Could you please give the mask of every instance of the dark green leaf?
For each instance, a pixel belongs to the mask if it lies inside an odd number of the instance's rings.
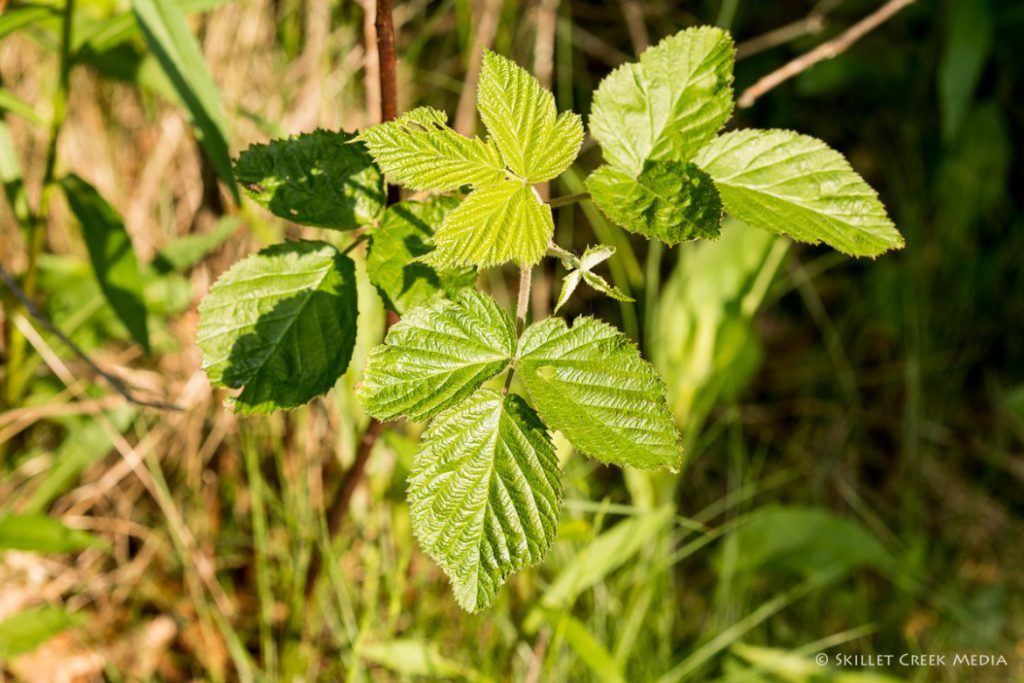
[[[424,202],[404,202],[388,208],[382,218],[379,226],[372,231],[366,262],[368,275],[389,309],[401,314],[425,303],[439,294],[452,298],[461,290],[474,284],[478,272],[471,268],[437,270],[425,263],[411,261],[433,250],[431,242],[434,232],[442,223],[447,213],[460,203],[453,197],[438,196]]]
[[[188,114],[196,135],[208,159],[237,202],[240,198],[232,173],[228,144],[227,128],[217,87],[204,60],[198,44],[185,22],[182,10],[170,0],[132,0],[132,7],[147,44],[172,83]]]
[[[213,384],[243,390],[233,401],[239,413],[260,413],[299,406],[331,389],[349,365],[356,337],[357,302],[354,263],[326,242],[296,241],[275,245],[242,260],[219,278],[201,304],[198,343],[203,353],[203,366]]]
[[[610,220],[631,231],[673,245],[685,240],[717,237],[722,213],[722,204],[714,184],[708,175],[693,164],[674,161],[646,162],[642,172],[635,178],[625,171],[609,165],[602,166],[587,179],[586,184],[595,203]]]
[[[276,215],[296,223],[342,230],[350,230],[373,222],[383,209],[385,197],[382,176],[361,142],[352,142],[355,134],[318,130],[314,132],[251,146],[243,152],[235,164],[235,175],[249,195]]]
[[[69,205],[82,225],[84,238],[95,274],[106,299],[132,336],[148,354],[149,341],[146,317],[147,313],[139,267],[134,250],[120,215],[91,185],[76,175],[69,175],[61,181]]]

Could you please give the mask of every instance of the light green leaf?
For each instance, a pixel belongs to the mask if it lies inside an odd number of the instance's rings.
[[[271,246],[239,262],[219,278],[199,306],[200,319],[197,340],[203,354],[203,366],[214,385],[243,390],[233,401],[236,411],[243,414],[260,413],[299,406],[331,389],[349,365],[356,337],[357,304],[354,263],[326,242],[295,241]]]
[[[679,467],[682,456],[680,437],[667,410],[664,385],[653,368],[641,358],[634,344],[618,330],[594,318],[580,317],[570,329],[562,318],[549,318],[528,327],[520,339],[516,369],[541,417],[550,428],[560,430],[577,449],[603,462],[646,469]]]
[[[45,122],[34,109],[32,106],[19,97],[14,93],[4,88],[0,87],[0,110],[9,112],[19,116],[36,126],[43,126]]]
[[[818,139],[784,130],[761,130],[751,129],[727,133],[715,139],[700,151],[694,161],[712,176],[727,212],[753,226],[788,235],[797,240],[814,244],[821,242],[851,256],[876,256],[893,248],[902,248],[904,243],[874,191],[851,167],[843,156]]]
[[[228,149],[228,133],[218,89],[203,58],[199,45],[186,24],[182,10],[170,0],[132,0],[132,7],[147,44],[173,85],[176,93],[184,104],[196,136],[214,169],[230,191],[236,202],[241,200],[234,180]]]
[[[371,231],[366,260],[367,274],[389,309],[402,314],[442,294],[453,297],[461,290],[474,284],[477,277],[476,269],[466,268],[436,270],[425,263],[413,261],[433,250],[433,235],[450,211],[460,204],[454,197],[436,196],[425,202],[402,202],[387,209],[378,226]]]
[[[363,145],[353,142],[355,135],[343,131],[333,132],[317,130],[313,132],[252,146],[243,152],[235,163],[235,173],[239,182],[252,198],[278,216],[296,223],[341,230],[351,230],[370,223],[378,217],[384,208],[385,198],[383,179]]]
[[[50,606],[41,606],[22,610],[0,622],[0,662],[31,651],[57,634],[83,621],[77,616],[73,615],[58,607]]]
[[[568,274],[563,278],[563,285],[555,309],[556,313],[569,299],[581,282],[585,282],[592,288],[618,301],[630,302],[634,300],[614,286],[610,284],[602,277],[592,272],[592,268],[610,258],[616,251],[615,247],[604,245],[588,246],[581,258],[574,254],[553,245],[548,249],[560,258],[565,268],[569,270]]]
[[[635,178],[617,167],[606,165],[599,168],[587,179],[586,184],[594,202],[611,221],[633,232],[674,245],[684,240],[718,237],[723,205],[714,184],[709,176],[693,164],[674,161],[645,162],[643,171]]]
[[[486,49],[476,98],[478,110],[506,166],[518,177],[531,183],[537,183],[556,177],[570,165],[578,154],[583,138],[583,129],[580,116],[568,111],[558,116],[553,95],[542,87],[536,78],[510,60]]]
[[[549,549],[556,532],[561,504],[561,484],[557,458],[547,431],[528,404],[515,394],[503,397],[491,390],[481,390],[467,401],[441,414],[426,432],[411,475],[408,495],[414,532],[422,546],[451,579],[457,601],[466,611],[477,611],[490,605],[508,575],[539,562]]]
[[[373,350],[357,393],[368,413],[384,421],[405,415],[414,420],[425,420],[463,400],[507,367],[515,350],[515,328],[511,319],[489,295],[470,289],[454,301],[440,300],[412,311],[390,329],[384,343]]]
[[[646,160],[689,161],[695,152],[717,132],[729,117],[733,109],[732,78],[734,47],[728,33],[718,28],[702,27],[688,29],[665,39],[642,54],[639,62],[622,65],[602,81],[594,95],[592,112],[589,122],[591,133],[600,144],[606,161],[634,176],[640,173]]]
[[[58,520],[41,514],[0,515],[0,550],[18,550],[45,553],[62,553],[76,551],[94,547],[106,547],[106,542],[84,531],[68,528]]]
[[[543,257],[553,234],[554,226],[550,206],[541,202],[532,186],[513,180],[503,180],[496,184],[474,190],[456,209],[449,213],[435,237],[435,250],[421,260],[440,267],[475,265],[482,267],[496,266],[513,260],[525,266],[534,265]]]
[[[564,637],[580,659],[591,671],[595,679],[604,683],[625,683],[625,679],[615,658],[607,649],[587,628],[582,622],[574,617],[567,611],[555,610],[541,606],[538,609],[554,630],[559,638]]]
[[[421,106],[393,120],[364,129],[356,139],[363,142],[371,155],[391,182],[416,190],[453,191],[465,185],[481,186],[496,183],[507,176],[499,152],[493,143],[462,136],[447,126],[447,116],[443,111]]]
[[[107,300],[134,340],[148,353],[150,348],[147,325],[147,311],[143,293],[143,285],[135,252],[120,215],[91,185],[78,176],[71,174],[60,181],[70,208],[82,225],[84,239],[96,277]]]
[[[382,666],[396,673],[409,677],[416,676],[429,677],[433,679],[482,681],[487,680],[483,675],[471,668],[443,656],[434,644],[423,640],[404,638],[364,645],[359,650],[359,654],[365,661]]]

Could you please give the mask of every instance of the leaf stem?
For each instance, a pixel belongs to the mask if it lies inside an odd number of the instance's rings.
[[[516,331],[517,337],[522,334],[525,327],[526,318],[528,313],[532,280],[532,266],[523,266],[520,271],[516,316]],[[503,388],[502,394],[506,395],[510,387],[514,374],[514,365],[510,365]]]
[[[555,208],[571,205],[590,199],[591,196],[589,192],[581,192],[552,199],[547,202],[550,208]]]

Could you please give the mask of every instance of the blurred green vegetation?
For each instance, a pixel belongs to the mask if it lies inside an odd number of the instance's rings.
[[[273,417],[236,419],[205,381],[194,346],[195,301],[230,263],[263,243],[307,234],[216,189],[217,163],[205,161],[182,112],[187,107],[120,1],[80,0],[73,34],[80,37],[58,165],[91,181],[120,210],[139,257],[152,354],[141,355],[94,278],[76,222],[59,200],[50,213],[37,297],[54,323],[106,367],[117,369],[150,396],[167,396],[185,410],[164,413],[125,405],[46,329],[38,329],[21,372],[30,379],[28,396],[0,412],[0,665],[20,680],[48,680],[92,654],[91,676],[115,680],[352,680],[849,681],[1024,681],[1024,221],[1022,3],[1005,0],[919,0],[837,57],[811,68],[737,113],[733,124],[797,129],[828,141],[877,189],[908,244],[903,251],[862,262],[730,223],[719,241],[667,249],[638,240],[607,223],[589,202],[557,211],[560,241],[580,249],[599,240],[619,247],[603,274],[636,302],[579,297],[564,314],[592,313],[623,326],[663,374],[688,446],[684,471],[673,475],[604,468],[561,445],[567,503],[557,543],[546,563],[511,580],[492,610],[472,616],[458,610],[441,573],[414,545],[403,495],[418,427],[403,424],[384,432],[338,539],[328,541],[323,518],[366,422],[351,392],[385,318],[376,294],[361,275],[362,328],[351,370],[326,399]],[[425,103],[455,114],[481,41],[549,76],[560,108],[584,112],[601,77],[643,47],[692,24],[714,23],[731,29],[740,47],[736,92],[877,9],[876,0],[531,2],[448,0],[396,3],[402,109]],[[373,61],[363,42],[369,27],[360,3],[325,0],[256,0],[231,3],[183,1],[226,112],[230,149],[318,126],[352,129],[373,121]],[[22,272],[27,248],[16,226],[26,199],[37,202],[58,65],[61,3],[12,3],[0,14],[1,172],[11,205],[0,210],[1,259],[7,271]],[[1005,656],[1006,667],[821,667],[813,658],[819,653],[852,655],[981,653]],[[552,196],[578,192],[600,153],[587,143],[576,166],[551,188]],[[47,513],[75,531],[42,522],[52,545],[34,547],[8,532]],[[534,309],[550,310],[563,272],[549,262],[535,284]],[[514,272],[488,271],[482,279],[502,304],[514,299]],[[327,557],[318,586],[305,585],[311,556]],[[788,40],[753,53],[776,28],[789,26]]]

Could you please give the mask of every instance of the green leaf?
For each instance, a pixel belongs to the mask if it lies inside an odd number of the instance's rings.
[[[236,202],[241,200],[234,180],[228,148],[227,128],[218,89],[203,58],[199,45],[187,26],[181,9],[170,0],[132,0],[132,7],[147,44],[173,85],[176,93],[184,104],[196,136],[214,169],[230,191]]]
[[[946,4],[945,35],[943,52],[937,74],[942,117],[943,135],[946,141],[952,140],[960,128],[969,110],[974,94],[992,50],[994,34],[994,19],[989,0],[952,0]]]
[[[532,186],[513,180],[504,180],[496,184],[474,190],[457,208],[450,212],[435,237],[435,250],[421,260],[438,267],[453,267],[467,265],[490,267],[513,261],[525,266],[536,264],[545,254],[554,230],[552,214],[549,206],[541,202]]]
[[[58,520],[41,514],[20,514],[0,516],[0,550],[18,550],[45,553],[62,553],[76,551],[94,547],[105,547],[105,542],[87,532],[68,528]]]
[[[893,248],[902,248],[904,243],[874,191],[851,167],[843,156],[818,139],[784,130],[761,130],[751,129],[727,133],[715,139],[698,153],[695,162],[709,173],[715,182],[727,212],[753,226],[788,235],[797,240],[814,244],[821,242],[851,256],[876,256]]]
[[[199,306],[200,319],[197,340],[203,354],[203,366],[213,384],[243,390],[234,400],[235,411],[248,415],[299,406],[331,389],[349,365],[356,337],[357,302],[354,263],[326,242],[295,241],[271,246],[239,262],[219,278]]]
[[[139,267],[133,247],[120,215],[91,185],[78,176],[72,174],[62,179],[61,184],[70,208],[82,225],[83,235],[95,274],[105,297],[134,340],[148,353],[150,348],[147,325],[147,313]]]
[[[155,271],[161,274],[167,274],[173,272],[181,272],[197,264],[211,252],[222,244],[236,232],[242,223],[241,219],[235,215],[229,215],[220,219],[212,230],[204,233],[193,233],[177,239],[167,244],[154,258],[152,264]]]
[[[674,161],[645,162],[643,171],[635,178],[625,171],[613,166],[605,165],[597,169],[585,182],[594,202],[610,220],[627,229],[649,238],[656,238],[670,245],[696,238],[713,238],[718,236],[722,212],[722,204],[714,184],[708,175],[693,164]]]
[[[427,302],[440,294],[453,298],[461,290],[474,284],[477,277],[476,269],[466,268],[436,270],[425,263],[413,261],[432,251],[434,233],[451,210],[460,204],[454,197],[436,196],[425,202],[402,202],[387,209],[378,226],[371,231],[366,260],[367,274],[389,309],[401,314]]]
[[[454,301],[440,300],[412,311],[390,329],[384,343],[373,349],[357,393],[367,412],[379,419],[388,420],[403,416],[416,420],[425,420],[463,400],[507,367],[515,350],[515,328],[512,320],[489,295],[469,289]]]
[[[370,127],[362,131],[356,139],[363,142],[371,155],[391,182],[416,190],[453,191],[465,185],[489,185],[506,177],[506,171],[494,143],[463,137],[447,126],[447,117],[444,112],[428,107],[421,107],[408,112],[394,120]]]
[[[580,116],[568,111],[558,117],[553,95],[542,87],[536,78],[510,60],[486,49],[476,98],[478,110],[506,166],[518,177],[531,183],[537,183],[554,178],[567,168],[577,156],[583,139],[583,129]]]
[[[384,667],[398,674],[409,677],[417,676],[445,680],[458,680],[483,681],[488,679],[475,670],[443,656],[435,644],[419,639],[404,638],[364,645],[359,648],[359,654],[364,660]]]
[[[34,109],[31,105],[26,102],[12,92],[4,88],[0,87],[0,110],[9,112],[19,116],[36,126],[43,126],[45,122]]]
[[[333,132],[318,130],[313,132],[251,146],[241,154],[234,167],[238,181],[252,198],[278,216],[296,223],[341,230],[350,230],[373,222],[384,208],[385,196],[382,176],[362,144],[353,142],[355,135],[343,131]]]
[[[616,251],[615,247],[604,245],[589,246],[581,258],[556,246],[552,245],[550,250],[560,257],[564,267],[570,271],[563,279],[563,286],[555,309],[556,313],[569,299],[581,282],[585,282],[592,288],[618,301],[630,302],[634,300],[614,286],[610,284],[602,277],[592,272],[591,269],[610,258]]]
[[[526,402],[515,394],[503,397],[491,390],[481,390],[467,401],[441,414],[426,432],[411,473],[408,496],[414,532],[422,547],[450,577],[457,601],[467,611],[477,611],[490,605],[508,575],[540,561],[549,549],[556,532],[562,497],[557,458],[546,429]]]
[[[0,182],[3,186],[4,193],[15,217],[22,226],[28,226],[31,221],[31,214],[24,186],[24,179],[20,161],[7,123],[0,117]]]
[[[695,152],[717,132],[729,117],[733,109],[732,78],[734,48],[729,33],[717,28],[702,27],[688,29],[665,39],[642,54],[639,62],[622,65],[602,81],[594,95],[592,112],[589,122],[591,133],[600,144],[606,161],[634,176],[642,172],[645,160],[689,161]]]
[[[61,608],[52,606],[43,606],[22,610],[0,622],[0,662],[31,651],[59,633],[81,622],[80,618],[70,614]]]
[[[619,331],[607,324],[590,317],[580,317],[570,329],[562,318],[549,318],[528,327],[520,339],[516,369],[541,417],[550,428],[561,431],[577,449],[603,462],[647,469],[662,467],[677,468],[681,462],[683,447],[666,405],[664,385],[651,365],[642,359],[634,344]]]

